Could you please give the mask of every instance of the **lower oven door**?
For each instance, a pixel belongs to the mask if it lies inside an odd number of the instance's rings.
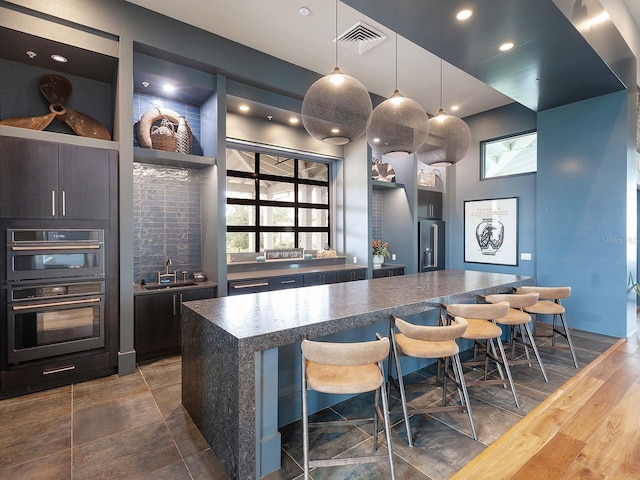
[[[92,295],[84,297],[74,297],[57,300],[49,299],[33,302],[16,302],[8,304],[8,340],[7,359],[10,364],[104,347],[105,343],[104,312],[104,295]]]

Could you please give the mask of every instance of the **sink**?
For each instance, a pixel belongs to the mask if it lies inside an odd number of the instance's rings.
[[[147,290],[152,290],[167,289],[180,287],[191,286],[196,285],[196,282],[192,281],[182,281],[180,282],[176,282],[164,284],[148,284],[141,286]]]

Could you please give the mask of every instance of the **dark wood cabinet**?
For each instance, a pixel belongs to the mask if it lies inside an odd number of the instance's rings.
[[[363,268],[358,268],[360,269],[346,270],[337,272],[336,279],[336,283],[348,282],[350,281],[365,280],[367,277],[367,269]]]
[[[304,274],[304,286],[309,286],[336,283],[337,278],[336,272],[316,272],[312,273],[308,273]]]
[[[273,277],[269,279],[269,290],[278,290],[285,289],[296,288],[304,286],[304,276],[300,274],[290,275],[278,277]]]
[[[0,218],[46,219],[109,220],[109,196],[111,183],[117,171],[117,152],[103,149],[71,145],[65,145],[3,136],[0,140],[0,168],[3,173],[0,177]]]
[[[373,270],[373,278],[392,277],[390,276],[404,275],[406,267],[403,265],[383,265],[382,267]]]
[[[181,346],[181,336],[180,315],[182,311],[182,302],[210,298],[214,298],[216,294],[214,287],[207,287],[182,290],[140,295],[136,295],[134,301],[134,346],[138,361],[143,361],[179,353]]]
[[[443,213],[443,196],[442,192],[420,189],[417,190],[418,196],[417,217],[427,219],[442,219]]]

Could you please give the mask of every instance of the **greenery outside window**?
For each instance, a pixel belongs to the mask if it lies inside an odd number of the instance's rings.
[[[287,248],[322,249],[325,244],[330,244],[329,179],[329,165],[321,162],[287,157],[265,153],[227,149],[227,199],[226,214],[227,226],[226,253],[255,253],[268,249]]]
[[[537,132],[529,132],[527,133],[495,139],[480,142],[481,150],[481,180],[492,178],[530,173],[535,173],[537,170]]]

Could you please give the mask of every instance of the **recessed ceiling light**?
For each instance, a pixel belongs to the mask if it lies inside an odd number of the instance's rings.
[[[515,45],[511,42],[507,42],[500,45],[499,50],[502,51],[507,51],[513,48],[514,46]]]
[[[296,117],[290,117],[289,120],[290,123],[293,124],[297,124],[299,123],[299,119]]]
[[[26,51],[26,55],[31,59],[32,59],[38,55],[33,51],[29,50],[30,51]]]
[[[458,111],[460,107],[457,105],[452,105],[450,108],[451,111]]]
[[[247,105],[243,104],[239,106],[239,110],[243,112],[248,112],[250,109],[251,108]]]
[[[163,90],[168,93],[170,93],[174,92],[176,88],[174,85],[168,84],[164,84],[163,86]]]
[[[68,61],[67,58],[61,55],[57,54],[52,54],[51,57],[54,61],[62,63],[66,63]]]
[[[306,16],[310,15],[311,11],[308,7],[300,7],[298,11],[301,16]]]
[[[456,14],[456,19],[463,21],[468,19],[473,15],[473,11],[469,9],[463,9]]]

